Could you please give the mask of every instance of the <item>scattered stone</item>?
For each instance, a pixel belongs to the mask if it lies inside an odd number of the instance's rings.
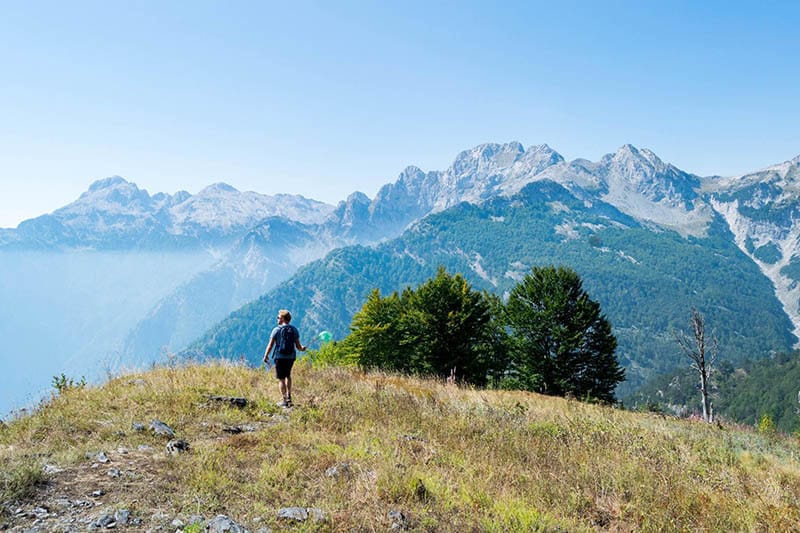
[[[120,470],[116,468],[112,468],[108,470],[108,476],[114,478],[119,478],[121,474]]]
[[[222,533],[226,532],[235,533],[249,533],[249,531],[226,516],[224,515],[219,515],[207,523],[206,530],[209,533]]]
[[[126,509],[120,509],[115,512],[114,518],[117,523],[121,525],[127,525],[130,520],[130,511]]]
[[[146,430],[146,426],[143,423],[139,422],[133,422],[131,426],[131,429],[136,432],[143,432]]]
[[[91,493],[91,496],[96,498],[105,495],[105,491],[101,489],[100,490],[96,490]]]
[[[333,466],[327,469],[325,473],[327,477],[334,477],[346,476],[351,474],[351,468],[349,463],[344,462]]]
[[[32,511],[32,512],[35,517],[35,518],[40,519],[46,518],[51,515],[50,514],[49,510],[47,508],[43,507],[35,507]]]
[[[128,449],[123,447],[119,447],[116,452],[122,455],[125,455],[129,453],[129,451]]]
[[[56,505],[66,508],[71,508],[75,505],[65,496],[61,496],[56,499]]]
[[[306,521],[308,518],[308,512],[306,508],[298,507],[289,507],[287,508],[283,508],[278,511],[278,518],[295,520],[298,521]]]
[[[256,533],[272,533],[272,531],[270,528],[266,527],[262,528],[258,528],[260,529],[256,530]]]
[[[63,472],[63,469],[51,464],[44,464],[42,468],[43,472],[48,475],[51,475]]]
[[[219,396],[209,396],[209,401],[219,402],[223,403],[227,403],[230,405],[241,409],[247,406],[248,402],[246,398],[239,397]]]
[[[168,425],[161,421],[155,419],[151,421],[150,428],[154,433],[156,435],[165,436],[171,439],[175,438],[175,433]]]
[[[143,386],[146,385],[146,381],[143,379],[136,379],[128,382],[129,385]]]
[[[188,520],[189,525],[196,524],[203,524],[205,521],[205,517],[201,515],[191,515]]]
[[[300,522],[306,521],[310,518],[315,522],[322,522],[327,520],[327,516],[323,510],[319,508],[287,507],[288,508],[283,508],[278,511],[277,517],[281,519],[292,520]]]
[[[88,452],[84,455],[87,459],[95,461],[95,464],[99,465],[101,463],[107,463],[111,461],[105,452],[99,451],[101,452]]]
[[[407,518],[405,514],[401,511],[391,511],[388,513],[388,517],[392,522],[391,529],[405,529],[407,526]]]
[[[166,450],[168,454],[176,455],[180,453],[188,452],[190,449],[189,443],[184,440],[180,439],[173,439],[168,442],[166,446]]]
[[[244,424],[240,425],[227,426],[223,427],[223,432],[234,434],[254,432],[258,429],[253,425],[248,424]]]
[[[150,451],[153,449],[151,446],[144,444],[140,444],[142,445],[138,445],[137,450],[141,452],[145,452]]]
[[[325,513],[322,509],[318,508],[307,508],[308,516],[315,522],[324,522],[327,518]]]
[[[111,529],[115,528],[117,524],[114,515],[108,513],[101,515],[96,521],[89,523],[89,529]]]
[[[170,525],[173,527],[178,528],[183,528],[186,524],[181,520],[179,518],[175,518],[171,523]]]

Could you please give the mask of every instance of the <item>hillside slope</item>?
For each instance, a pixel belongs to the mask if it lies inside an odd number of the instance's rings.
[[[251,531],[282,530],[299,524],[306,531],[384,530],[395,527],[420,531],[619,530],[789,531],[800,527],[800,448],[795,440],[644,414],[639,414],[528,393],[472,390],[432,381],[298,364],[295,380],[296,407],[285,411],[275,407],[275,380],[266,372],[237,365],[216,363],[201,366],[171,367],[116,378],[99,388],[70,387],[32,413],[0,427],[0,527],[17,531],[80,531],[112,524],[119,530],[178,529],[199,531],[220,513]],[[156,419],[168,424],[189,446],[189,452],[170,454],[164,450],[168,440],[144,428]],[[240,407],[223,397],[241,398]]]

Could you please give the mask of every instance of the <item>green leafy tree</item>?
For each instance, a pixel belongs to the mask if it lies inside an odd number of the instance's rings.
[[[488,366],[495,355],[491,350],[499,348],[496,329],[500,326],[491,313],[492,307],[486,295],[472,289],[463,276],[450,274],[441,266],[436,275],[415,289],[406,288],[400,296],[396,292],[383,298],[378,291],[373,291],[362,308],[354,317],[346,343],[354,352],[362,366],[438,376],[445,378],[454,373],[457,378],[479,385],[485,385],[488,378]]]
[[[387,297],[382,297],[378,289],[373,289],[362,308],[354,315],[351,326],[352,333],[344,340],[346,348],[352,351],[355,358],[361,366],[369,368],[381,368],[408,372],[410,363],[406,358],[395,357],[403,340],[399,326],[403,310],[400,298],[396,292]]]
[[[501,298],[493,293],[484,292],[484,296],[489,306],[489,312],[490,316],[487,335],[482,340],[482,344],[478,349],[486,356],[488,368],[487,376],[488,384],[493,387],[500,388],[507,375],[510,362],[510,338],[506,322],[505,306]]]
[[[403,293],[408,302],[404,323],[407,347],[414,355],[413,359],[421,364],[422,369],[431,374],[444,377],[454,373],[473,383],[485,385],[488,355],[484,351],[490,324],[490,307],[483,294],[472,289],[464,277],[459,274],[452,276],[441,266],[435,277],[422,284],[414,291],[408,289]]]
[[[624,380],[624,370],[617,361],[615,351],[617,343],[608,320],[601,313],[599,304],[591,299],[582,286],[582,281],[576,272],[567,267],[536,267],[511,291],[506,307],[508,322],[512,332],[512,363],[508,378],[516,385],[526,389],[553,395],[572,395],[576,397],[613,402],[615,385]]]

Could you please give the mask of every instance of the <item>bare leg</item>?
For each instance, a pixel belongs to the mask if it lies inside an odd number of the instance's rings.
[[[291,393],[292,383],[291,376],[290,376],[285,379],[285,387],[286,393],[285,398],[290,399],[291,399]]]
[[[279,382],[279,388],[282,398],[285,399],[288,397],[287,392],[287,386],[286,379],[280,379]]]

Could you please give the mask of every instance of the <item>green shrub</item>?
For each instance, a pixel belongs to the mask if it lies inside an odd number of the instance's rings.
[[[68,377],[63,373],[59,374],[61,375],[53,376],[52,381],[52,387],[56,390],[57,394],[62,395],[71,390],[78,390],[84,388],[86,385],[85,377],[82,376],[80,380],[76,381]]]
[[[312,365],[316,367],[357,367],[357,359],[350,349],[343,343],[334,341],[322,344],[318,350],[309,351],[307,356]]]
[[[770,415],[765,413],[760,417],[759,422],[757,427],[758,433],[764,435],[771,436],[776,434],[777,430],[775,423],[773,419]]]
[[[37,486],[45,480],[45,476],[40,465],[30,460],[23,460],[18,462],[16,461],[5,464],[0,469],[0,502],[23,500],[33,495]]]

